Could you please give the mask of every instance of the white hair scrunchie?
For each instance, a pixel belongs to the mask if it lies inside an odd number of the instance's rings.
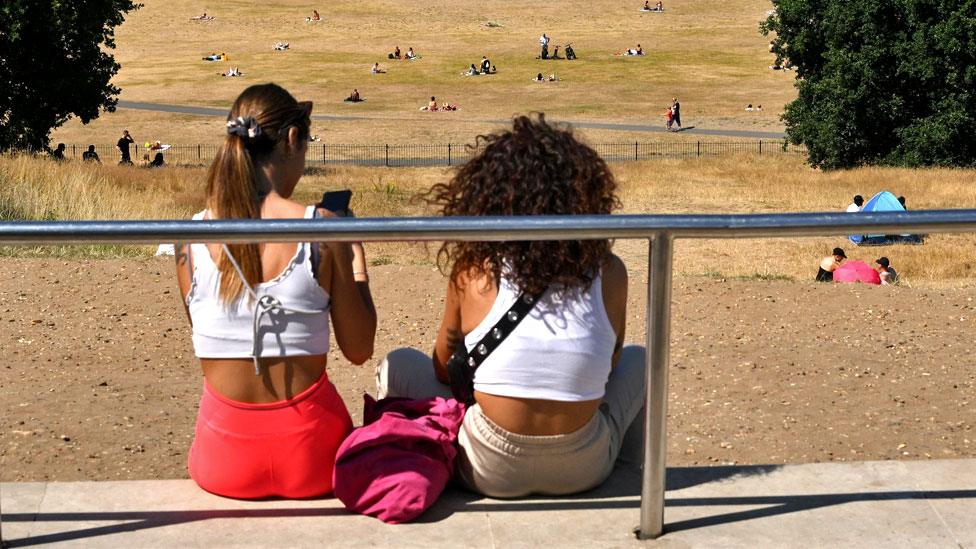
[[[237,136],[246,140],[252,140],[257,138],[262,135],[262,130],[255,118],[250,116],[245,117],[239,117],[229,120],[226,125],[228,134]]]

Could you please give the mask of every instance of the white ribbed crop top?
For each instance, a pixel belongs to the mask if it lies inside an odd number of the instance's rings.
[[[297,356],[327,354],[329,350],[330,332],[329,318],[330,296],[318,283],[313,272],[310,243],[301,243],[286,268],[272,280],[255,285],[252,289],[257,298],[253,298],[248,291],[235,303],[225,307],[219,300],[220,273],[205,243],[190,244],[193,277],[191,287],[186,299],[192,321],[192,335],[196,355],[201,358],[240,358]],[[310,205],[304,218],[314,217],[315,207]],[[194,220],[204,219],[205,211],[192,216]]]
[[[606,383],[610,374],[612,357],[617,338],[607,314],[602,295],[602,278],[598,275],[589,288],[557,300],[549,289],[531,311],[485,360],[475,372],[474,390],[494,395],[560,401],[583,401],[599,399],[604,396]],[[469,353],[515,302],[519,292],[503,277],[494,304],[482,322],[464,338]]]

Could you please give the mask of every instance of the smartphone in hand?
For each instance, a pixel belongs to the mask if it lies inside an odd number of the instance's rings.
[[[348,190],[332,191],[324,193],[322,200],[316,206],[328,210],[341,218],[349,215],[349,207],[352,194],[352,190]]]

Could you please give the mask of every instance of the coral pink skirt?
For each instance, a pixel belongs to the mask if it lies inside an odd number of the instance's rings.
[[[215,494],[232,498],[251,499],[269,497],[306,498],[324,495],[333,492],[332,479],[337,449],[353,428],[346,406],[324,372],[322,377],[306,390],[288,400],[263,404],[236,402],[218,393],[205,381],[199,408],[194,440],[189,453],[188,466],[190,475],[202,489]]]

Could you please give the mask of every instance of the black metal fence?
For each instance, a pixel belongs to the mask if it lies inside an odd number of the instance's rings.
[[[309,143],[306,160],[309,165],[337,164],[392,167],[451,166],[466,162],[473,155],[469,146],[458,144],[425,144],[414,145],[384,144],[380,145],[324,144]],[[592,143],[592,147],[608,162],[697,157],[739,154],[770,155],[805,155],[805,148],[789,145],[785,147],[783,140],[751,140],[747,141],[701,141]],[[219,145],[207,144],[175,145],[163,151],[136,145],[131,147],[131,158],[135,164],[147,164],[160,151],[166,163],[178,165],[205,165],[211,162],[219,149]],[[103,163],[118,162],[119,154],[114,145],[96,145],[96,150]],[[80,159],[87,146],[67,145],[65,157]]]

